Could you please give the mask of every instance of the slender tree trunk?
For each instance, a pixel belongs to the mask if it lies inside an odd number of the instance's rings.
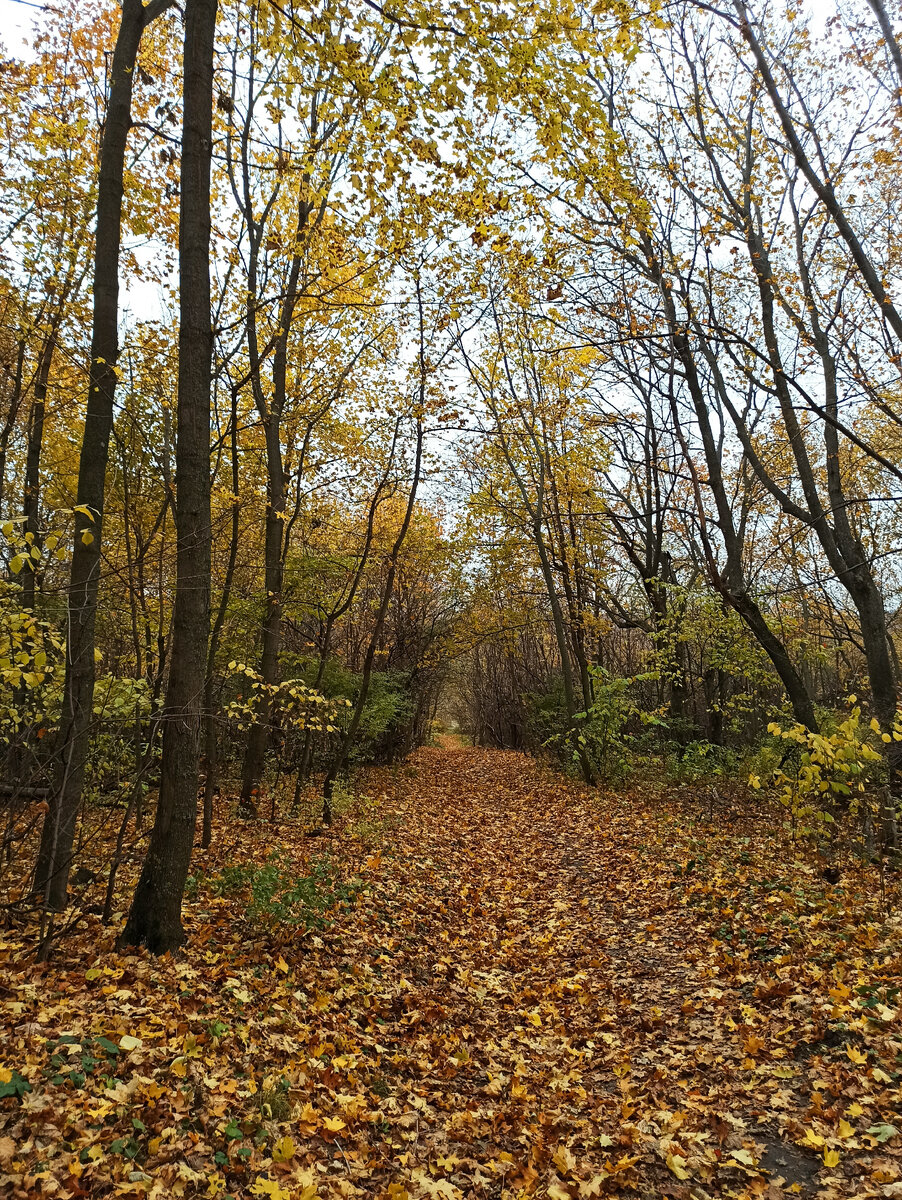
[[[268,409],[262,398],[259,381],[256,386],[257,403],[265,427],[267,468],[267,504],[264,543],[264,579],[265,593],[260,672],[264,688],[278,684],[284,566],[289,530],[285,516],[287,482],[281,447],[281,424],[287,398],[288,347],[292,324],[299,297],[299,288],[303,264],[302,241],[313,209],[310,201],[303,197],[298,204],[295,238],[296,251],[292,258],[279,315],[279,332],[274,351],[272,375],[272,397]],[[243,769],[240,809],[247,815],[256,816],[255,796],[263,776],[266,751],[271,734],[271,699],[264,691],[248,737]],[[256,325],[252,329],[252,359],[256,354]],[[256,322],[256,308],[248,319]]]
[[[388,468],[375,490],[368,510],[365,541],[351,583],[343,600],[327,615],[322,641],[320,646],[317,672],[313,685],[314,690],[319,691],[323,680],[330,650],[332,633],[336,622],[351,608],[364,574],[372,547],[376,517],[381,496],[388,481]],[[297,809],[299,805],[301,783],[308,778],[313,752],[312,732],[307,728],[304,738],[301,760],[298,771],[292,808]]]
[[[110,91],[100,152],[93,280],[93,318],[86,415],[79,462],[73,552],[69,584],[65,681],[57,750],[57,775],[43,827],[35,878],[35,890],[44,894],[45,908],[58,911],[65,907],[76,821],[81,802],[91,723],[94,682],[95,626],[100,569],[105,483],[117,380],[119,270],[125,153],[130,126],[134,70],[143,28],[169,5],[169,0],[155,0],[145,8],[141,0],[123,0],[121,21],[110,71]]]
[[[212,838],[213,801],[218,787],[218,750],[214,701],[215,662],[231,594],[239,542],[239,524],[240,502],[238,490],[239,478],[237,436],[237,410],[238,388],[233,386],[231,401],[230,445],[232,500],[229,550],[227,565],[220,602],[210,635],[204,698],[205,744],[205,769],[202,836],[201,844],[205,849],[210,846]]]
[[[841,473],[839,435],[831,420],[824,423],[829,511],[821,502],[816,475],[788,388],[775,317],[776,297],[770,260],[763,239],[748,215],[746,241],[758,284],[763,331],[773,376],[774,385],[807,507],[800,516],[814,531],[829,562],[858,612],[875,712],[884,728],[891,728],[897,708],[898,695],[889,644],[884,600],[861,541],[853,529]],[[810,305],[814,339],[821,360],[825,387],[826,411],[835,418],[838,413],[838,392],[836,365],[814,306]],[[902,743],[890,742],[887,757],[894,790],[902,789]]]
[[[804,681],[792,662],[783,643],[774,633],[758,606],[747,593],[727,597],[728,601],[742,619],[770,659],[781,681],[789,699],[796,720],[814,732],[818,731],[818,723],[812,700]]]
[[[675,429],[688,468],[692,477],[710,579],[725,600],[737,612],[769,657],[787,692],[796,720],[817,733],[818,727],[813,704],[800,674],[748,590],[742,559],[742,536],[737,530],[723,475],[721,455],[713,434],[708,405],[686,330],[686,323],[678,320],[670,280],[665,280],[661,265],[650,242],[647,238],[644,243],[647,266],[660,291],[667,317],[674,352],[682,368],[701,435],[708,476],[708,485],[713,497],[726,555],[726,570],[720,571],[707,533],[701,489],[679,421],[674,398],[671,405]]]
[[[196,825],[201,723],[210,625],[210,419],[213,341],[210,278],[212,119],[213,73],[217,0],[187,0],[185,12],[183,119],[179,240],[180,298],[179,367],[176,461],[177,584],[173,620],[170,675],[165,707],[160,794],[151,839],[122,939],[126,945],[143,945],[157,954],[177,949],[185,940],[181,909]]]
[[[274,686],[278,681],[278,666],[281,636],[283,574],[283,537],[284,529],[285,481],[279,437],[279,426],[271,412],[267,438],[268,487],[264,547],[264,580],[265,592],[260,673],[264,688]],[[264,691],[252,726],[249,731],[244,763],[239,811],[248,816],[257,816],[255,797],[263,775],[266,751],[271,731],[271,700]]]
[[[836,193],[833,183],[829,177],[820,173],[803,145],[797,122],[782,96],[771,68],[771,62],[754,29],[755,22],[743,0],[732,0],[738,17],[742,35],[752,52],[763,83],[784,133],[786,143],[805,179],[830,216],[852,259],[867,289],[871,294],[886,325],[898,341],[902,339],[902,312],[893,301],[885,285],[881,271],[868,254]],[[894,37],[888,45],[895,66],[898,47],[893,51]]]
[[[10,387],[2,429],[0,429],[0,513],[5,495],[6,466],[9,444],[18,416],[22,401],[24,368],[27,343],[23,336],[17,344],[15,368],[9,375]]]
[[[56,332],[55,327],[49,334],[43,346],[34,385],[33,403],[29,417],[25,469],[25,480],[23,497],[24,531],[26,537],[31,534],[31,544],[40,550],[40,466],[43,443],[46,401],[51,367],[56,344]],[[23,608],[34,610],[37,580],[36,564],[32,561],[31,568],[23,575]]]
[[[403,521],[389,558],[389,566],[379,607],[365,655],[360,686],[350,722],[324,780],[323,789],[323,821],[327,824],[331,823],[332,817],[331,803],[336,780],[347,762],[351,746],[359,728],[368,695],[377,648],[391,600],[399,555],[408,531],[414,508],[421,474],[424,436],[422,423],[418,421],[415,457],[414,472]]]

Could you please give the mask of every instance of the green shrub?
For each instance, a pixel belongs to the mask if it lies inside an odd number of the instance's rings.
[[[669,773],[679,783],[693,783],[704,779],[734,777],[739,773],[739,756],[735,750],[703,740],[686,742],[674,759]]]
[[[902,714],[898,714],[891,733],[883,730],[875,718],[865,727],[856,697],[850,696],[850,713],[833,728],[826,726],[823,732],[815,733],[797,722],[786,729],[775,721],[768,726],[768,732],[785,747],[779,763],[768,779],[752,773],[748,783],[756,789],[768,786],[775,791],[780,802],[790,813],[799,834],[817,839],[827,827],[834,825],[841,809],[874,824],[885,817],[886,760],[881,750],[886,743],[902,740]]]
[[[602,668],[596,667],[590,670],[593,688],[593,703],[586,711],[575,714],[574,721],[561,733],[554,734],[545,744],[556,746],[564,759],[574,764],[578,763],[581,754],[585,754],[596,778],[606,783],[620,782],[626,776],[631,762],[643,747],[643,734],[653,727],[662,727],[666,724],[660,713],[646,711],[637,704],[630,693],[634,685],[657,677],[653,673],[627,677],[614,676]]]
[[[210,881],[213,891],[219,895],[228,896],[247,893],[246,915],[251,922],[269,928],[285,925],[303,928],[308,931],[325,929],[330,924],[333,912],[352,904],[361,887],[359,880],[344,881],[337,867],[327,855],[310,861],[308,874],[299,874],[296,865],[284,856],[284,852],[273,850],[262,865],[232,865],[226,867]],[[191,894],[197,895],[198,881],[191,879]]]

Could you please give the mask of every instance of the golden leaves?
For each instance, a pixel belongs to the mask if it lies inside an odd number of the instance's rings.
[[[176,1162],[222,1196],[224,1184],[253,1197],[349,1200],[360,1192],[386,1200],[458,1200],[479,1190],[596,1200],[605,1195],[683,1188],[713,1197],[742,1189],[765,1195],[764,1150],[789,1147],[805,1164],[856,1181],[888,1169],[899,1136],[885,1118],[893,1098],[893,1023],[879,1019],[883,993],[868,972],[871,956],[888,957],[884,941],[865,950],[840,936],[859,926],[799,870],[783,891],[769,885],[768,845],[747,841],[750,827],[705,829],[703,861],[696,828],[668,798],[590,796],[519,756],[433,746],[400,771],[377,769],[365,778],[366,793],[404,814],[384,843],[380,871],[331,931],[300,945],[268,933],[249,939],[232,898],[202,894],[188,903],[187,918],[208,923],[210,935],[177,962],[119,956],[99,923],[88,972],[49,965],[7,978],[22,1011],[7,1014],[8,1056],[40,1091],[41,1112],[18,1108],[19,1121],[39,1121],[50,1096],[81,1140],[51,1168],[57,1180],[76,1173],[84,1192],[127,1185],[135,1161],[112,1146],[138,1145],[142,1172],[171,1190],[188,1182]],[[48,1083],[47,1039],[63,1028],[79,1040],[57,1047],[61,1070],[86,1073],[81,1087]],[[242,832],[241,857],[264,862],[273,831],[262,824]],[[364,861],[371,847],[356,841],[351,814],[332,851]],[[81,1065],[90,1052],[122,1081],[116,1091]],[[849,1007],[838,1038],[831,1012],[838,1001]],[[287,848],[302,832],[288,821],[278,831]],[[198,1118],[206,1123],[203,1145],[190,1136]],[[752,941],[728,940],[733,929],[749,931]]]

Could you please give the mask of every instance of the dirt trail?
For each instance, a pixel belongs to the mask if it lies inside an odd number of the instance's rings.
[[[326,837],[310,839],[302,821],[243,823],[223,810],[211,852],[197,855],[195,884],[185,907],[189,947],[177,961],[115,951],[115,931],[86,909],[80,934],[61,944],[51,964],[35,964],[26,940],[0,940],[0,1196],[24,1200],[36,1196],[306,1200],[592,1200],[603,1195],[690,1200],[902,1196],[902,1123],[895,987],[902,972],[899,923],[862,920],[869,901],[863,881],[846,878],[828,894],[814,870],[788,859],[769,829],[735,813],[712,814],[671,794],[611,796],[581,788],[519,754],[464,748],[447,739],[400,766],[360,772],[354,801]],[[311,857],[363,875],[363,889],[320,935],[247,915],[248,893],[223,889],[224,871],[270,863],[273,847],[293,879],[310,880]]]
[[[784,1195],[779,1179],[808,1195],[821,1161],[789,1145],[775,1169],[764,1175],[752,1167],[762,1153],[782,1148],[771,1120],[754,1095],[757,1080],[742,1041],[749,1036],[737,993],[719,981],[709,959],[715,954],[675,885],[653,812],[581,789],[519,754],[460,748],[447,744],[418,752],[409,771],[388,783],[402,818],[396,867],[409,908],[393,941],[391,975],[404,978],[391,1041],[399,1053],[398,1071],[417,1098],[418,1130],[410,1161],[426,1169],[451,1153],[464,1161],[441,1178],[464,1189],[464,1180],[487,1194],[537,1189],[556,1197],[631,1192],[649,1196],[745,1195],[744,1186],[758,1178],[757,1195]],[[747,1080],[736,1079],[743,1059]]]

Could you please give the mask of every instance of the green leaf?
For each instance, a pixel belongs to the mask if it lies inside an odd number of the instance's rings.
[[[867,1134],[874,1138],[878,1143],[883,1144],[898,1134],[898,1130],[895,1126],[885,1123],[873,1125],[866,1130]]]
[[[0,1098],[4,1098],[10,1096],[15,1096],[21,1098],[24,1094],[32,1092],[32,1087],[30,1083],[15,1070],[12,1070],[9,1080],[0,1083]]]

